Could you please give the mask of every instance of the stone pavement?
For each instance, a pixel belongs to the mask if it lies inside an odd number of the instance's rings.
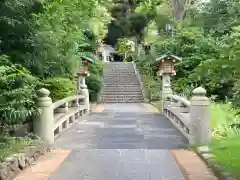
[[[169,149],[187,148],[187,141],[174,127],[165,117],[158,113],[154,112],[149,112],[151,108],[149,108],[145,105],[141,104],[105,104],[103,112],[99,113],[95,112],[79,121],[61,136],[57,140],[54,147],[72,150],[68,157],[61,166],[50,179],[52,180],[64,180],[68,179],[73,180],[146,180],[184,180],[183,176],[178,167]]]

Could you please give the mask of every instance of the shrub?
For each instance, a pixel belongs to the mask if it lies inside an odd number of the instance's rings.
[[[90,73],[90,74],[94,74],[100,76],[104,75],[103,74],[103,63],[101,62],[93,62],[95,63],[91,63],[88,68],[88,69]]]
[[[237,126],[239,123],[239,116],[235,115],[237,114],[237,110],[233,109],[230,103],[223,103],[219,104],[215,103],[212,103],[211,106],[211,126],[213,130],[213,134],[212,135],[216,137],[228,137],[238,135],[240,135],[240,130],[238,126]]]
[[[36,89],[39,84],[38,78],[32,77],[29,71],[19,65],[12,65],[8,60],[8,56],[0,56],[0,61],[2,65],[0,68],[0,133],[3,133],[3,127],[9,126],[22,123],[27,120],[33,116],[38,112],[35,104],[36,92],[35,94]]]
[[[67,78],[61,77],[56,77],[52,78],[49,78],[45,80],[44,79],[44,84],[47,89],[51,92],[50,95],[51,99],[52,98],[54,102],[55,101],[62,99],[68,96],[70,96],[76,94],[76,84],[71,80]]]
[[[101,77],[99,75],[91,74],[90,75],[90,76],[86,78],[86,83],[88,87],[89,91],[89,97],[90,101],[94,102],[98,101],[98,97],[100,92],[101,92],[102,85],[101,81]]]
[[[101,91],[102,85],[101,81],[101,77],[103,74],[103,70],[104,64],[102,62],[98,61],[99,62],[95,62],[89,65],[88,70],[89,70],[90,76],[86,78],[86,83],[88,87],[89,91],[89,97],[90,101],[94,102],[98,101],[99,94]]]

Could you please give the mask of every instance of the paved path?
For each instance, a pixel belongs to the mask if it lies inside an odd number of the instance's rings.
[[[105,104],[103,112],[97,113],[92,113],[92,115],[84,117],[61,136],[57,140],[54,146],[59,148],[72,150],[68,157],[56,172],[50,179],[53,180],[113,180],[182,180],[184,179],[171,154],[169,149],[187,148],[187,141],[174,127],[165,117],[158,113],[150,112],[148,108],[142,104]]]

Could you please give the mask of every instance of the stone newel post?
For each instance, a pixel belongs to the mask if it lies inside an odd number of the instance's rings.
[[[54,134],[53,129],[52,129],[54,124],[53,111],[52,100],[49,96],[50,92],[47,89],[43,88],[37,91],[37,106],[40,111],[40,113],[37,118],[33,121],[33,127],[34,133],[40,137],[43,140],[49,143],[49,144],[53,144],[54,142]]]
[[[173,93],[171,87],[171,82],[170,75],[168,74],[163,74],[162,77],[162,96],[163,102],[165,101],[167,96],[170,95],[174,94]]]
[[[78,94],[80,94],[84,96],[84,106],[85,104],[87,108],[87,112],[89,112],[90,108],[89,96],[89,92],[86,84],[85,83],[85,77],[83,76],[79,76],[78,79]]]
[[[191,125],[190,132],[190,144],[193,145],[206,145],[210,143],[211,139],[210,119],[210,102],[208,98],[206,96],[206,91],[203,87],[199,87],[195,89],[192,91],[193,95],[191,99],[190,116]]]

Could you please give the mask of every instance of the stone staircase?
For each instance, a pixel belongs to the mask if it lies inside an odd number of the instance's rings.
[[[104,83],[103,91],[101,95],[101,102],[104,103],[139,103],[144,102],[144,100],[139,81],[138,81],[133,64],[130,62],[131,63],[115,62],[110,62],[112,63],[107,63],[106,66],[103,77],[103,85]]]

